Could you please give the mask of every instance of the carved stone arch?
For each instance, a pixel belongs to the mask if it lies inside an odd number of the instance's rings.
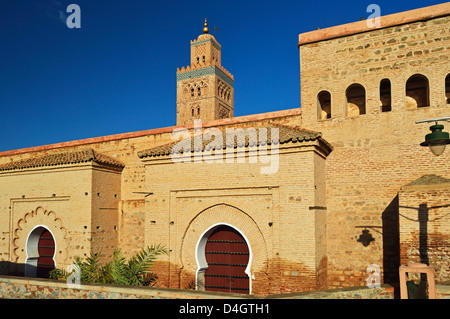
[[[185,85],[183,89],[183,93],[184,95],[189,94],[189,86],[187,85]]]
[[[54,211],[47,210],[40,206],[34,210],[23,215],[23,217],[18,220],[13,230],[12,247],[13,254],[10,261],[21,264],[26,264],[28,256],[27,255],[27,243],[30,235],[37,228],[46,228],[53,236],[56,247],[54,258],[55,264],[58,267],[67,263],[68,257],[68,251],[67,230],[64,226],[62,219],[58,217]]]
[[[208,95],[208,86],[209,88],[208,83],[204,82],[203,85],[203,89],[205,97],[206,96]]]
[[[219,113],[219,117],[220,119],[229,118],[230,116],[230,110],[229,112],[228,108],[224,107],[225,106],[220,105]]]
[[[187,227],[182,240],[180,252],[180,258],[181,268],[190,273],[197,273],[204,266],[198,256],[198,248],[208,231],[218,225],[228,225],[239,231],[246,239],[252,253],[251,259],[248,270],[249,274],[259,271],[267,271],[268,250],[266,240],[261,230],[256,222],[247,212],[229,204],[221,203],[209,207],[198,213],[191,221]]]
[[[230,101],[231,90],[230,87],[227,87],[226,93],[225,95],[225,99],[228,101]]]
[[[217,94],[220,95],[220,93],[223,89],[223,85],[224,85],[222,81],[219,79],[218,78],[217,85]]]

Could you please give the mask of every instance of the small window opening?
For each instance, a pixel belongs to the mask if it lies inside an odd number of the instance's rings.
[[[322,91],[318,94],[317,98],[318,108],[318,119],[330,119],[331,117],[331,94],[327,91]]]
[[[365,89],[362,85],[358,84],[352,84],[347,88],[346,92],[347,112],[347,116],[352,116],[361,115],[366,113],[366,96]]]
[[[197,57],[197,63],[199,63],[199,57]]]
[[[380,100],[381,112],[387,112],[391,111],[391,83],[389,79],[383,79],[380,83]]]
[[[428,80],[425,76],[418,74],[412,76],[407,80],[406,85],[406,109],[412,109],[421,107],[425,107],[429,106],[429,84]]]
[[[198,87],[198,96],[201,96],[201,89],[202,88]]]
[[[195,92],[193,87],[192,89],[191,87],[191,94],[192,98],[195,94],[194,92]]]
[[[202,59],[203,62],[205,62],[205,56],[203,56]]]
[[[194,109],[192,107],[191,111],[191,115],[194,116]]]
[[[200,108],[198,106],[197,110],[197,114],[199,117],[200,113]]]

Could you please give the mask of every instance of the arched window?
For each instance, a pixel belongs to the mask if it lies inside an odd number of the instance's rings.
[[[346,93],[346,97],[347,107],[346,105],[347,116],[352,116],[364,114],[366,113],[366,96],[365,89],[362,85],[358,84],[352,84],[347,88]]]
[[[445,87],[446,103],[449,104],[450,104],[450,74],[448,74],[445,79]]]
[[[387,112],[391,111],[391,83],[389,79],[382,79],[380,83],[380,102],[381,112]]]
[[[430,105],[429,100],[429,83],[428,79],[424,76],[420,74],[417,74],[412,76],[407,80],[406,85],[406,109],[412,109],[420,107],[426,107]]]
[[[201,96],[201,88],[199,87],[197,88],[198,92],[198,96]]]
[[[318,117],[318,119],[327,119],[331,118],[331,94],[327,91],[321,91],[317,96]]]

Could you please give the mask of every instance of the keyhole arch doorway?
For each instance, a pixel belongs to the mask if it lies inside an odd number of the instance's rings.
[[[197,263],[196,284],[198,290],[227,292],[246,294],[251,294],[251,265],[253,254],[248,240],[240,230],[231,224],[224,223],[220,223],[211,226],[201,235],[196,247],[196,259]]]
[[[54,259],[56,248],[56,244],[53,233],[46,227],[42,225],[38,225],[33,228],[27,237],[26,246],[26,256],[27,256],[25,264],[25,276],[29,277],[48,278],[49,271],[55,268],[56,264]]]

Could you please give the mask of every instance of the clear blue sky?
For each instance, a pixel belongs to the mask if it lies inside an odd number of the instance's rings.
[[[216,38],[222,46],[222,65],[235,76],[235,116],[245,115],[300,107],[299,57],[297,43],[299,33],[356,21],[369,16],[365,9],[371,3],[379,4],[382,16],[445,2],[439,1],[399,0],[381,1],[266,1],[221,1],[85,0],[0,0],[0,106],[1,110],[0,151],[10,150],[93,137],[144,130],[175,125],[176,119],[176,68],[190,64],[190,42],[202,33],[204,18],[208,18],[210,29],[215,25],[221,29],[216,32]],[[66,26],[67,6],[73,2],[81,7],[81,29],[70,29]]]

